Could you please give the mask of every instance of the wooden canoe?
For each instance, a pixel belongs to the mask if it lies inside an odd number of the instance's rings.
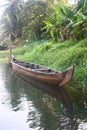
[[[41,65],[35,64],[34,63],[21,61],[14,58],[13,58],[11,62],[13,72],[14,72],[19,75],[19,76],[27,79],[28,81],[28,78],[31,79],[43,82],[49,84],[54,85],[63,86],[68,83],[71,79],[73,75],[74,69],[74,67],[72,66],[68,68],[68,69],[63,72],[52,69],[49,68]]]

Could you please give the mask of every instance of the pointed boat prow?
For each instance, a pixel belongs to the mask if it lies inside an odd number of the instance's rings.
[[[64,86],[66,84],[72,79],[74,71],[74,66],[72,66],[66,70],[62,73],[64,78],[63,79],[59,84],[59,86]]]

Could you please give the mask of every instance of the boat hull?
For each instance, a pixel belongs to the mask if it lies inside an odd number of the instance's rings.
[[[11,64],[12,62],[12,68],[13,72],[14,72],[22,78],[26,80],[27,81],[31,79],[47,83],[48,84],[57,85],[58,86],[62,86],[69,82],[71,79],[73,75],[73,67],[71,67],[71,68],[67,70],[62,73],[63,72],[59,72],[53,71],[55,72],[47,73],[39,72],[34,69],[27,68],[19,65],[20,64],[14,63],[12,60]]]

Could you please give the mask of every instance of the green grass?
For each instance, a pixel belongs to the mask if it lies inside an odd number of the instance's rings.
[[[79,88],[83,88],[87,89],[87,70],[87,39],[85,39],[79,42],[77,41],[69,40],[67,41],[62,43],[60,42],[56,43],[52,42],[48,42],[43,44],[32,44],[28,46],[22,48],[18,48],[13,50],[13,54],[19,59],[27,61],[29,61],[40,64],[47,66],[51,68],[52,68],[63,71],[64,70],[72,65],[74,65],[75,68],[74,75],[73,79],[70,85]]]
[[[8,51],[0,51],[0,62],[6,62],[8,59]]]

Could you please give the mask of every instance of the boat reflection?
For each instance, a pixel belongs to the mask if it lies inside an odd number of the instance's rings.
[[[28,82],[28,83],[32,85],[32,87],[34,87],[38,88],[43,91],[54,97],[60,101],[61,101],[61,102],[64,106],[66,109],[68,113],[68,116],[71,118],[73,118],[73,104],[67,91],[67,90],[64,89],[64,87],[60,87],[56,85],[53,85],[45,83],[40,81],[38,83],[38,81],[34,79],[33,81],[33,79],[28,77],[28,80],[27,78],[25,79],[24,77],[24,80]],[[14,75],[16,76],[15,73]]]

